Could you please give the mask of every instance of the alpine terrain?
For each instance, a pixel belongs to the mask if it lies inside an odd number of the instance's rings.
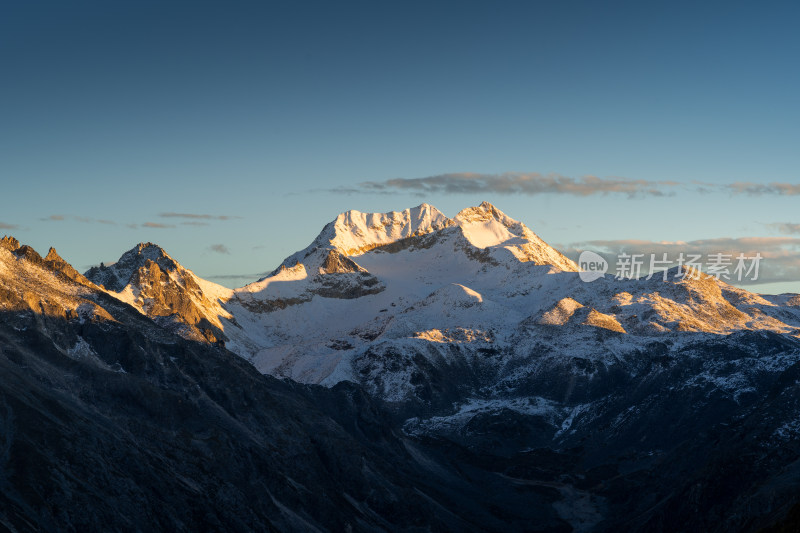
[[[342,213],[308,246],[287,258],[266,277],[234,290],[201,279],[153,243],[138,244],[113,264],[96,266],[81,275],[51,249],[46,257],[8,237],[0,241],[0,511],[0,524],[11,531],[65,530],[404,531],[793,531],[800,523],[800,295],[767,296],[748,292],[691,269],[677,268],[651,279],[581,281],[578,266],[520,223],[486,202],[449,217],[427,203],[398,213]]]

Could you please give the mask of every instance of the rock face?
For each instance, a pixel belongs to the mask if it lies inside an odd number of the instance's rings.
[[[151,243],[142,243],[122,255],[119,261],[113,265],[93,267],[85,273],[87,278],[143,312],[163,325],[171,328],[186,338],[194,340],[203,340],[213,343],[223,343],[227,338],[223,331],[221,318],[233,318],[220,306],[220,295],[213,290],[204,292],[200,284],[211,285],[199,279],[191,272],[180,265],[161,248]]]
[[[97,267],[93,267],[86,272],[86,277],[110,291],[121,292],[131,281],[134,275],[149,261],[169,271],[175,271],[178,267],[177,263],[158,246],[152,243],[141,243],[122,255],[117,263],[109,266],[102,265]]]
[[[19,248],[20,244],[18,240],[10,236],[5,235],[0,241],[0,247],[1,247],[11,252],[13,252]]]

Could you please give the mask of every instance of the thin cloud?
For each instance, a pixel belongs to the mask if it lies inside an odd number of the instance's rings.
[[[121,224],[129,228],[134,229],[141,227],[150,228],[175,228],[175,224],[162,223],[149,221],[141,224],[133,223],[120,223],[107,219],[98,219],[77,215],[53,214],[46,217],[39,219],[43,221],[56,222],[72,221],[90,224],[116,225]],[[157,214],[161,218],[182,219],[179,224],[194,226],[205,226],[209,225],[209,221],[218,220],[230,220],[240,218],[236,216],[186,213],[179,213],[168,212]]]
[[[77,215],[52,214],[46,217],[39,219],[43,221],[54,222],[71,221],[92,224],[117,225],[117,222],[106,219],[96,219],[89,217]]]
[[[573,243],[563,251],[570,259],[577,260],[581,251],[590,250],[600,254],[608,261],[610,268],[609,273],[614,274],[614,267],[620,254],[643,254],[642,275],[648,272],[650,259],[653,254],[657,261],[662,259],[665,252],[672,265],[677,265],[678,258],[682,252],[687,260],[690,254],[701,256],[700,263],[706,265],[711,254],[723,254],[730,255],[731,273],[737,262],[736,257],[741,254],[748,258],[760,254],[762,258],[760,263],[758,279],[726,280],[739,285],[750,285],[774,282],[795,282],[800,279],[800,238],[790,237],[754,237],[704,239],[689,241],[654,241],[630,239],[616,240],[595,240]]]
[[[700,252],[729,249],[739,249],[746,251],[759,249],[772,250],[794,245],[800,245],[800,238],[786,237],[748,237],[734,238],[724,237],[726,238],[703,239],[688,241],[654,241],[633,239],[613,240],[591,240],[576,244],[581,245],[587,245],[606,249],[617,252],[624,252],[645,247],[654,251],[669,251],[679,247],[692,252],[700,251]]]
[[[238,279],[255,281],[264,277],[270,274],[270,272],[260,272],[262,273],[246,274],[232,274],[212,275],[208,275],[204,277],[208,279],[230,280],[234,280]]]
[[[210,246],[207,248],[214,253],[225,254],[230,254],[230,250],[223,244],[214,244]]]
[[[772,224],[768,224],[767,226],[775,229],[780,233],[792,235],[796,234],[800,234],[800,224],[790,223],[776,223]]]
[[[158,216],[164,218],[178,218],[194,220],[229,220],[242,218],[237,216],[221,215],[200,214],[196,213],[161,212]]]
[[[591,175],[576,177],[552,174],[509,172],[497,174],[462,172],[436,175],[419,178],[396,178],[380,181],[366,181],[353,186],[344,186],[331,189],[317,189],[306,192],[331,192],[341,194],[393,194],[399,192],[406,192],[422,196],[434,194],[496,194],[533,196],[543,194],[558,194],[585,197],[593,195],[621,194],[630,197],[654,197],[671,196],[681,189],[697,194],[729,193],[736,195],[762,196],[766,195],[783,196],[800,196],[800,184],[773,182],[769,183],[747,182],[737,182],[725,184],[704,182],[699,180],[684,182],[666,180],[656,181],[611,176],[603,178]]]
[[[730,191],[736,194],[746,194],[752,196],[772,195],[783,196],[793,196],[800,195],[800,184],[783,183],[775,182],[764,184],[752,182],[736,182],[725,187]]]
[[[146,222],[141,225],[141,226],[147,228],[155,228],[159,229],[170,228],[174,228],[175,226],[174,225],[157,223],[155,222]]]
[[[355,187],[334,189],[333,192],[348,194],[357,192],[364,193],[382,193],[403,191],[424,195],[443,193],[450,194],[481,194],[490,193],[512,195],[564,194],[583,197],[592,195],[623,194],[629,197],[644,196],[668,196],[674,194],[674,188],[680,184],[670,181],[653,181],[615,177],[602,178],[594,176],[585,176],[576,178],[555,174],[543,175],[539,173],[507,173],[495,174],[473,173],[450,173],[419,178],[396,178],[383,181],[366,181]]]
[[[19,229],[19,226],[17,225],[0,222],[0,229],[5,230],[15,230]]]

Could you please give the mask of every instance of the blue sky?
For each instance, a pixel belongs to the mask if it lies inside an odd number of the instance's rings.
[[[429,202],[450,215],[486,199],[563,249],[638,246],[647,250],[650,242],[685,242],[702,249],[712,238],[730,248],[765,246],[780,271],[762,291],[800,290],[798,190],[762,184],[799,184],[800,142],[800,8],[796,3],[676,2],[81,2],[30,2],[0,5],[0,181],[3,193],[0,229],[43,251],[52,245],[79,269],[115,258],[140,241],[155,241],[197,274],[231,286],[241,285],[274,268],[284,257],[308,244],[325,224],[343,210],[390,211]],[[602,183],[568,193],[565,187],[498,187],[504,173],[527,176],[534,183],[599,177]],[[450,187],[424,187],[408,180],[446,175]],[[465,172],[482,181],[477,192],[464,191]],[[613,185],[619,179],[641,184],[620,193]]]

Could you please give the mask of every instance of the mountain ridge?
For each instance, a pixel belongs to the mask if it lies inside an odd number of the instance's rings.
[[[254,363],[261,371],[299,380],[332,384],[342,380],[362,380],[366,355],[377,347],[411,343],[438,352],[449,343],[432,341],[457,338],[494,339],[491,344],[514,360],[530,346],[547,342],[556,353],[564,350],[557,337],[568,334],[588,339],[596,329],[627,336],[624,342],[611,336],[602,341],[635,352],[637,346],[661,339],[680,344],[683,334],[723,334],[746,329],[798,334],[800,315],[794,306],[758,296],[702,274],[695,281],[673,269],[670,280],[613,280],[607,276],[590,284],[578,281],[577,265],[541,240],[535,233],[488,202],[464,209],[451,219],[429,204],[391,213],[344,212],[326,226],[308,247],[289,256],[271,275],[237,289],[228,290],[198,278],[177,263],[155,244],[145,242],[125,253],[117,264],[88,270],[86,277],[102,285],[107,271],[115,274],[112,279],[127,279],[126,288],[113,292],[145,313],[173,323],[191,337],[230,343],[228,348]],[[454,283],[479,296],[481,304],[455,312],[443,290]],[[397,399],[414,397],[409,381],[398,375],[407,392],[392,395]],[[443,311],[430,315],[430,299],[443,298]],[[153,288],[165,281],[178,295],[163,294]],[[574,302],[562,310],[562,302]],[[558,324],[564,332],[551,329]]]
[[[145,375],[160,387],[173,382],[176,398],[200,398],[208,390],[238,421],[225,422],[228,432],[247,420],[273,420],[269,404],[256,414],[250,391],[230,405],[226,399],[241,392],[240,374],[229,382],[230,366],[250,370],[246,383],[280,377],[290,405],[306,405],[292,394],[308,394],[372,451],[368,461],[388,477],[379,483],[393,494],[395,483],[417,486],[428,477],[445,487],[421,515],[448,530],[524,530],[534,525],[545,531],[689,530],[693,531],[757,530],[782,520],[798,499],[791,466],[800,459],[798,374],[800,370],[800,311],[796,295],[768,296],[749,293],[708,276],[660,279],[617,280],[607,276],[586,284],[576,272],[548,263],[538,264],[547,248],[533,248],[539,255],[528,262],[508,248],[533,242],[521,228],[484,205],[464,213],[459,223],[347,255],[333,247],[325,248],[316,271],[300,262],[252,285],[231,291],[200,279],[149,242],[130,249],[117,271],[95,270],[91,278],[128,281],[118,292],[78,275],[51,249],[45,258],[12,238],[0,239],[0,362],[12,364],[14,377],[53,364],[96,368],[103,380],[123,390],[138,390]],[[278,529],[298,530],[313,516],[313,523],[343,524],[345,519],[324,504],[297,496],[289,483],[270,490],[285,509],[303,509],[302,520],[284,512]],[[374,495],[368,511],[362,490],[356,508],[368,519],[354,530],[372,530],[390,515],[405,521],[410,515],[379,511],[388,501]],[[80,381],[49,370],[45,377],[65,390],[126,405]],[[330,443],[350,439],[334,430],[331,441],[297,441],[354,469],[350,456],[333,454]],[[170,491],[214,486],[217,478],[175,467],[186,480]],[[173,446],[175,418],[169,414],[167,426],[147,429],[160,447]],[[473,482],[497,491],[488,511],[477,502]],[[195,371],[189,382],[161,370],[177,363]],[[301,477],[341,491],[339,483],[304,472]],[[236,496],[237,506],[266,513],[262,500],[248,504]],[[395,478],[387,473],[400,464],[411,465],[406,477]],[[360,404],[371,419],[358,421],[351,404]],[[160,409],[131,393],[137,404],[157,413]],[[207,442],[208,436],[199,429],[188,442]],[[684,502],[702,500],[706,514]],[[193,464],[193,453],[171,451]],[[227,450],[222,465],[238,463]],[[19,507],[20,516],[34,516],[28,508]],[[530,509],[533,515],[520,518],[520,509]],[[168,412],[183,412],[178,401]],[[325,509],[326,519],[310,509]]]

